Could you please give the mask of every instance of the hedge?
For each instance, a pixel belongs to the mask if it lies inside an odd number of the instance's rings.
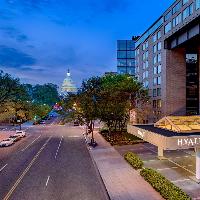
[[[135,169],[141,169],[143,166],[143,161],[135,154],[131,152],[127,152],[124,156],[125,160]]]
[[[161,194],[161,196],[167,200],[192,200],[192,198],[190,197],[178,187],[176,186],[171,182],[155,170],[149,168],[145,168],[140,171],[141,176],[144,177],[145,180],[152,185],[155,190]]]

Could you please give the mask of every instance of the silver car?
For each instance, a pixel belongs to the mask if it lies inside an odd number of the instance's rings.
[[[0,147],[6,147],[10,146],[14,143],[13,139],[9,138],[8,139],[2,140],[0,143]]]

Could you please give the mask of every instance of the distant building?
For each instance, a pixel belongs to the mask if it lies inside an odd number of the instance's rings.
[[[68,70],[66,78],[65,78],[61,87],[61,95],[64,96],[65,96],[71,93],[76,93],[77,91],[77,87],[76,87],[74,82],[73,81],[71,77],[70,71]]]
[[[135,75],[135,40],[139,37],[133,37],[132,40],[117,40],[117,70],[118,74],[126,74]]]

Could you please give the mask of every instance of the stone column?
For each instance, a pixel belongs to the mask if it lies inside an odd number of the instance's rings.
[[[196,179],[200,180],[200,148],[196,148],[195,151],[196,149]]]

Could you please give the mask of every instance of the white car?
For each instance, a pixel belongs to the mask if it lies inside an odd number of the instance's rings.
[[[0,147],[7,147],[13,144],[14,142],[12,139],[8,138],[9,139],[2,140],[0,143]]]
[[[17,130],[15,134],[13,135],[15,136],[19,136],[21,138],[25,137],[26,135],[25,131],[21,130]]]

